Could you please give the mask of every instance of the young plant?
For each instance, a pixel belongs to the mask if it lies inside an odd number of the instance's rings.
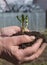
[[[26,15],[26,18],[22,13],[21,18],[20,20],[19,16],[16,16],[20,23],[22,24],[21,30],[23,33],[28,26],[28,15]]]
[[[41,32],[34,31],[30,32],[32,31],[28,32],[25,32],[25,30],[28,26],[28,15],[24,16],[22,13],[21,18],[18,17],[20,16],[16,16],[20,23],[22,23],[22,27],[21,28],[22,32],[23,33],[19,32],[15,34],[14,34],[11,36],[23,35],[22,33],[27,34],[25,35],[31,36],[35,36],[35,40],[32,41],[28,43],[24,44],[24,43],[19,45],[19,49],[24,49],[24,48],[32,46],[32,44],[34,44],[38,39],[42,39],[43,40],[41,44],[46,43],[47,43],[47,41],[44,34],[40,33]]]

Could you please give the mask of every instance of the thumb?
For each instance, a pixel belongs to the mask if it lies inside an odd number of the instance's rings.
[[[20,27],[16,26],[8,26],[10,27],[5,27],[1,29],[1,35],[8,36],[10,36],[17,33],[17,32],[21,31]]]

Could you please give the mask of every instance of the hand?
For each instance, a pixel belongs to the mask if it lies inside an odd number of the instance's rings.
[[[17,33],[21,31],[21,28],[17,26],[8,26],[10,27],[5,27],[1,29],[0,30],[0,35],[5,36],[10,36]],[[29,31],[27,28],[26,31]]]
[[[25,53],[26,55],[26,56],[28,55],[28,57],[24,58],[24,61],[28,62],[28,61],[31,61],[37,59],[43,52],[47,45],[47,43],[44,43],[41,45],[42,39],[39,39],[31,47],[29,47],[24,50]],[[41,47],[40,47],[41,46]],[[22,63],[22,62],[21,63]]]
[[[20,61],[22,63],[26,61],[28,62],[28,61],[31,61],[37,58],[42,54],[42,52],[43,52],[46,46],[46,43],[44,43],[41,45],[42,39],[39,39],[31,47],[29,47],[23,50],[22,48],[20,51],[22,50],[23,53],[23,55],[20,56],[17,58],[22,57],[22,59]],[[6,27],[6,28],[2,28],[2,31],[4,35],[7,35],[9,36],[17,32],[16,31],[18,32],[18,31],[22,30],[19,27],[16,28],[16,26],[15,27]],[[16,30],[16,29],[18,29]],[[14,38],[12,37],[12,38]],[[10,38],[10,37],[9,37]],[[14,40],[14,39],[13,39]],[[16,40],[16,39],[15,39]],[[13,44],[13,43],[12,43]],[[8,46],[8,45],[7,45]],[[41,47],[40,47],[41,46]],[[16,48],[16,47],[15,48]],[[22,56],[23,56],[23,57]]]
[[[21,36],[13,36],[13,37],[10,37],[10,35],[14,34],[14,33],[16,33],[22,30],[19,27],[16,26],[12,26],[12,27],[6,27],[6,28],[2,28],[1,31],[3,33],[1,35],[3,35],[4,37],[0,37],[0,41],[1,43],[0,43],[1,50],[0,50],[0,57],[7,60],[8,61],[13,63],[16,64],[16,63],[23,62],[24,61],[24,59],[26,56],[25,56],[26,54],[25,53],[26,52],[25,49],[19,49],[19,44],[26,43],[27,42],[33,41],[35,38],[34,36],[21,35]],[[5,37],[7,35],[7,37]],[[25,51],[25,52],[24,52]]]

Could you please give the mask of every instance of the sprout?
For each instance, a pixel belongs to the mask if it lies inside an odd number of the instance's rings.
[[[25,27],[27,30],[28,26],[28,16],[26,16],[26,25]]]
[[[28,16],[27,14],[25,18],[23,14],[22,15],[20,20],[19,16],[16,16],[20,23],[22,24],[21,30],[23,33],[28,26]],[[25,26],[24,24],[25,22]]]

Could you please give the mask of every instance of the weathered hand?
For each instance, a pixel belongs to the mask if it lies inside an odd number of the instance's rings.
[[[47,43],[44,43],[41,45],[42,39],[39,39],[32,46],[25,49],[24,52],[26,54],[26,56],[28,55],[28,57],[24,58],[24,61],[28,62],[28,61],[31,61],[37,59],[42,54],[46,46],[47,46]],[[41,47],[40,47],[41,46]],[[22,63],[22,62],[21,63]]]
[[[31,40],[33,41],[33,39],[32,36],[30,37],[26,35],[22,35],[22,36],[14,36],[14,37],[9,37],[11,35],[13,34],[16,33],[22,30],[18,27],[17,26],[11,26],[11,27],[2,28],[2,33],[3,35],[7,35],[8,37],[5,37],[3,38],[4,41],[3,41],[5,45],[5,47],[4,47],[5,49],[9,49],[8,53],[10,54],[9,56],[11,57],[13,56],[13,58],[12,59],[14,60],[14,63],[15,63],[16,59],[18,59],[20,61],[20,63],[22,63],[27,61],[28,62],[28,61],[31,61],[39,57],[42,53],[44,50],[47,44],[46,43],[44,43],[41,45],[42,39],[38,39],[31,47],[28,47],[24,49],[19,49],[19,46],[18,45],[25,42],[30,42]],[[12,55],[12,56],[10,56],[10,55]],[[14,60],[15,57],[15,60]],[[42,46],[40,47],[40,46]],[[6,48],[5,47],[6,47]],[[6,50],[7,51],[7,50]],[[15,53],[16,52],[16,53]],[[8,57],[7,57],[8,58]],[[11,60],[12,61],[12,60]]]
[[[0,46],[1,50],[0,55],[0,57],[6,59],[6,60],[15,64],[17,63],[15,62],[19,63],[20,62],[24,62],[24,58],[26,57],[26,53],[25,55],[26,52],[25,49],[19,49],[19,44],[20,44],[32,41],[36,38],[33,36],[22,35],[18,36],[8,37],[11,35],[15,33],[16,33],[21,30],[20,28],[16,26],[14,26],[10,27],[2,28],[2,34],[0,35],[5,35],[6,36],[7,34],[7,37],[0,37],[0,43],[1,41]],[[25,51],[25,52],[24,52],[24,51]]]

